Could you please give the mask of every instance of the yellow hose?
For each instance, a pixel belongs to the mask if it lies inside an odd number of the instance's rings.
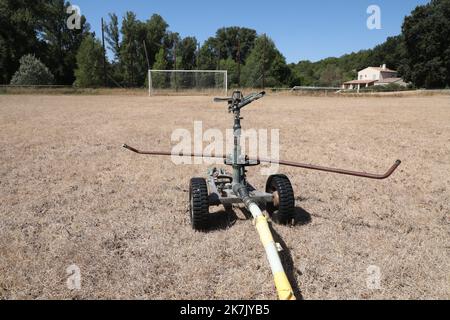
[[[267,219],[263,214],[257,214],[255,218],[255,225],[259,235],[262,243],[266,251],[267,257],[269,261],[271,267],[278,296],[280,300],[296,300],[291,286],[289,282],[280,260],[276,246],[276,245],[270,230]]]

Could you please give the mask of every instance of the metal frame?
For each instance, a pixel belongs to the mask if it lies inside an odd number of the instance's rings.
[[[399,160],[383,175],[330,168],[285,161],[278,161],[267,159],[252,159],[242,154],[240,142],[241,132],[241,123],[240,110],[254,101],[264,97],[265,91],[245,97],[239,91],[235,91],[232,97],[214,99],[215,102],[227,101],[228,105],[228,110],[234,114],[234,124],[233,128],[234,140],[233,152],[230,156],[217,155],[205,156],[201,154],[179,155],[186,156],[216,158],[223,159],[225,164],[232,166],[234,172],[230,176],[225,170],[216,168],[209,170],[208,175],[209,193],[208,206],[221,205],[227,206],[237,203],[243,203],[254,219],[255,226],[265,250],[273,276],[278,295],[281,300],[292,300],[296,298],[285,272],[278,253],[278,248],[270,230],[267,217],[261,212],[260,205],[275,201],[276,195],[258,191],[247,182],[245,167],[249,166],[258,165],[262,162],[277,163],[283,165],[340,174],[376,179],[386,179],[397,169],[401,162]],[[155,151],[143,152],[123,144],[124,148],[139,154],[172,156],[171,152],[159,152]],[[151,84],[151,76],[148,83]]]
[[[149,96],[152,96],[152,78],[151,73],[153,72],[157,72],[178,73],[220,73],[224,74],[224,79],[225,89],[224,94],[227,95],[228,93],[228,71],[226,70],[179,70],[181,69],[173,70],[167,70],[153,69],[149,69],[148,71],[149,87]]]
[[[242,199],[241,199],[233,192],[233,187],[236,183],[233,181],[233,177],[227,173],[222,169],[213,168],[208,171],[208,175],[207,182],[209,186],[209,190],[210,194],[209,199],[211,206],[223,204],[222,205],[242,203]],[[250,184],[246,180],[245,185],[249,192],[250,198],[252,198],[254,201],[264,205],[268,202],[273,202],[273,195],[265,192],[261,192],[257,190]]]

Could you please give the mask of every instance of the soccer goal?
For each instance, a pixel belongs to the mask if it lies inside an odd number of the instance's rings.
[[[178,94],[183,95],[208,95],[223,94],[227,97],[228,87],[228,75],[226,70],[149,70],[148,76],[149,92],[149,96],[158,95],[174,95]]]

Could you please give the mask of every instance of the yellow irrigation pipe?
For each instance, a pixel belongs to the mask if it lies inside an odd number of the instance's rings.
[[[254,203],[250,203],[248,207],[249,210],[252,214],[255,220],[255,226],[258,232],[261,241],[264,247],[270,265],[279,299],[282,300],[296,300],[295,296],[281,262],[278,252],[277,247],[270,230],[267,218],[262,213],[258,206]]]

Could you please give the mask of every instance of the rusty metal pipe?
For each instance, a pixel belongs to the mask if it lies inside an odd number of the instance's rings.
[[[281,165],[306,169],[331,173],[367,178],[381,180],[389,178],[401,164],[401,160],[397,160],[388,171],[384,174],[377,174],[347,170],[333,168],[313,165],[280,160],[281,161],[276,161],[268,159],[258,159],[262,162],[269,163],[277,163]]]
[[[262,158],[250,158],[249,161],[259,161],[265,163],[269,163],[280,164],[280,165],[319,171],[344,175],[354,176],[359,177],[371,179],[382,180],[389,178],[396,170],[400,166],[401,162],[400,160],[397,160],[388,171],[384,174],[377,174],[362,172],[347,170],[333,168],[300,163],[288,161],[268,159]],[[181,156],[194,157],[207,158],[226,159],[226,155],[205,155],[196,153],[186,154],[174,154],[170,152],[158,151],[141,151],[125,144],[123,147],[135,153],[144,155],[165,156]]]
[[[141,151],[137,149],[124,144],[122,147],[131,151],[138,154],[144,155],[165,156],[178,156],[182,157],[184,156],[188,157],[207,158],[226,159],[226,156],[217,156],[213,154],[209,156],[201,154],[196,153],[184,154],[176,154],[171,152],[163,151]]]

